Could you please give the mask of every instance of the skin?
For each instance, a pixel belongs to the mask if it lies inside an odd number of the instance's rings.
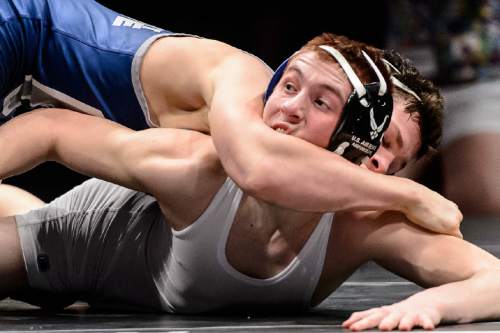
[[[8,123],[0,129],[0,142],[12,142],[0,157],[0,176],[6,176],[20,172],[46,160],[56,160],[78,171],[152,194],[156,197],[170,227],[178,231],[189,226],[206,208],[226,177],[210,138],[198,132],[169,129],[152,129],[136,132],[107,121],[63,110],[48,110],[31,112]],[[427,287],[445,284],[433,290],[441,296],[454,289],[454,283],[470,285],[483,276],[492,276],[498,281],[499,260],[475,246],[455,237],[431,233],[414,225],[399,212],[380,212],[344,211],[337,214],[330,236],[323,270],[312,299],[312,305],[318,304],[334,290],[358,267],[366,261],[373,260],[394,272]],[[280,208],[245,193],[230,231],[226,251],[229,263],[240,272],[256,278],[267,278],[279,273],[289,265],[311,235],[322,214]],[[264,111],[266,120],[298,127],[289,136],[299,135],[319,141],[335,128],[335,121],[316,132],[319,120],[325,117],[323,109],[306,97],[322,83],[328,73],[312,73],[299,88],[272,103]],[[17,278],[2,280],[2,291],[6,295],[26,287],[14,217],[2,218],[3,240],[0,244],[0,267],[2,275]],[[439,315],[434,321],[453,319],[461,322],[485,318],[482,312],[466,317],[452,312],[452,306],[432,303]],[[413,118],[404,116],[393,118],[403,138],[410,137],[417,125]],[[377,320],[362,318],[345,327],[356,330],[378,325]],[[402,139],[401,152],[418,150],[418,141]],[[301,111],[301,121],[284,121],[281,117],[293,115]],[[327,83],[343,92],[345,81]],[[90,130],[86,133],[76,130],[82,126]],[[22,129],[26,135],[13,140]],[[286,169],[287,165],[275,165],[278,170]],[[388,137],[389,146],[397,145]],[[332,110],[331,120],[335,118],[336,110]],[[32,127],[34,121],[42,126]],[[500,312],[492,311],[494,316],[499,316]],[[189,207],[184,206],[189,197]]]
[[[341,157],[319,148],[311,143],[288,136],[279,135],[262,121],[263,103],[262,94],[268,83],[272,73],[268,67],[256,57],[218,41],[191,37],[176,38],[161,38],[154,43],[146,53],[140,71],[141,82],[148,105],[152,121],[161,127],[193,129],[205,133],[210,133],[224,169],[239,186],[248,193],[262,200],[291,209],[312,211],[368,210],[372,209],[401,211],[414,222],[432,230],[460,237],[459,227],[462,217],[456,205],[443,197],[421,185],[408,179],[389,177],[382,174],[397,168],[391,155],[376,154],[369,165],[379,176],[356,166]],[[288,165],[286,169],[277,172],[275,165]],[[341,106],[335,105],[337,112],[341,113]],[[294,180],[298,178],[304,181],[298,184]]]
[[[338,156],[316,147],[308,142],[289,136],[278,135],[262,120],[263,106],[262,94],[273,74],[266,65],[256,57],[218,41],[188,37],[178,38],[163,38],[155,42],[145,55],[140,74],[142,84],[152,120],[162,127],[194,129],[211,135],[220,160],[228,175],[246,192],[262,200],[288,208],[304,211],[335,211],[349,209],[364,209],[397,210],[403,212],[413,221],[432,230],[459,236],[461,214],[456,205],[424,187],[407,179],[389,178],[382,174],[395,172],[406,161],[394,161],[394,155],[384,154],[382,149],[367,165],[369,169],[378,172],[378,176],[357,167]],[[277,172],[275,165],[289,165],[286,169]],[[294,183],[297,178],[305,180],[299,184]],[[340,105],[331,105],[337,109],[341,112]],[[346,191],[331,191],[332,187]]]
[[[458,230],[461,220],[461,215],[457,207],[444,198],[412,181],[387,177],[381,174],[375,177],[365,170],[358,168],[342,158],[318,148],[308,142],[296,140],[291,136],[278,135],[262,121],[263,100],[262,96],[273,73],[269,67],[256,57],[219,41],[186,36],[161,38],[153,43],[146,52],[139,72],[140,80],[152,122],[163,128],[177,128],[190,129],[211,135],[224,169],[242,189],[262,200],[291,209],[306,211],[335,211],[349,209],[391,209],[401,211],[416,223],[437,231],[459,236]],[[275,165],[289,165],[287,169],[276,172]],[[380,173],[386,173],[385,166],[391,163],[379,163]],[[305,182],[298,184],[294,181],[298,176]],[[391,157],[379,155],[381,159],[386,160]],[[332,187],[345,190],[331,191]]]

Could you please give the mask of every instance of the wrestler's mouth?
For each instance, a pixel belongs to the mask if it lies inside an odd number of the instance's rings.
[[[285,124],[277,124],[272,127],[276,132],[277,132],[285,134],[289,134],[291,131],[291,129]]]

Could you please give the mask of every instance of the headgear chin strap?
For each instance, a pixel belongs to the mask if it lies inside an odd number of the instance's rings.
[[[339,51],[328,45],[321,45],[320,48],[330,54],[340,65],[354,88],[346,103],[336,128],[331,137],[328,149],[344,157],[354,163],[359,164],[364,160],[374,155],[381,143],[385,131],[388,127],[391,119],[393,104],[391,94],[387,90],[387,85],[381,73],[370,57],[362,50],[363,55],[376,74],[379,81],[364,85],[358,77],[348,62]],[[271,80],[264,96],[266,102],[280,80],[288,64],[288,59],[279,66]]]

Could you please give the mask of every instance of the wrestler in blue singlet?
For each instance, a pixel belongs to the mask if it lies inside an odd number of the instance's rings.
[[[139,79],[139,69],[144,53],[152,42],[158,38],[172,33],[126,17],[106,8],[92,0],[1,0],[0,5],[0,106],[2,110],[0,117],[0,123],[21,112],[38,107],[50,106],[68,108],[111,119],[133,129],[142,129],[152,126],[147,110]]]

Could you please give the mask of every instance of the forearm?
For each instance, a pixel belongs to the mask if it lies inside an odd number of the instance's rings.
[[[427,306],[435,304],[443,319],[443,321],[450,322],[466,323],[474,321],[500,318],[500,301],[497,296],[500,295],[500,269],[490,269],[478,272],[466,280],[451,283],[425,290],[410,297],[406,302],[414,302]]]
[[[394,210],[403,211],[418,197],[421,186],[407,179],[378,174],[362,168],[329,151],[312,145],[299,139],[283,136],[282,139],[287,141],[278,144],[278,148],[266,153],[273,157],[264,165],[263,174],[268,176],[263,185],[261,193],[262,198],[269,201],[275,197],[277,204],[288,203],[290,208],[311,211]],[[267,149],[271,149],[274,147],[269,145]]]
[[[442,321],[455,322],[467,322],[500,317],[500,303],[497,298],[500,291],[500,261],[492,255],[472,244],[457,238],[428,232],[406,222],[400,213],[386,212],[378,215],[374,213],[350,213],[337,217],[340,227],[344,226],[345,237],[349,240],[351,256],[358,256],[366,260],[374,260],[387,269],[420,285],[431,287],[404,300],[392,305],[355,313],[344,323],[344,327],[354,330],[359,330],[377,327],[382,330],[391,330],[397,327],[401,330],[408,330],[415,326],[420,326],[430,330]],[[347,222],[355,222],[353,227]]]
[[[215,181],[221,169],[211,141],[207,136],[197,132],[185,130],[159,128],[134,131],[111,121],[63,109],[46,109],[30,112],[24,116],[15,119],[0,128],[0,146],[6,146],[0,155],[0,177],[10,176],[29,169],[42,162],[50,160],[55,161],[83,174],[112,182],[133,189],[145,192],[165,198],[172,198],[172,193],[179,189],[185,193],[198,193],[200,188],[204,188]]]
[[[500,302],[498,302],[500,270],[486,270],[477,273],[465,280],[451,283],[422,291],[400,302],[390,305],[354,313],[343,323],[343,327],[353,331],[358,331],[377,327],[382,331],[389,331],[395,329],[403,331],[408,331],[415,327],[421,327],[427,330],[431,330],[441,323],[468,323],[474,321],[496,319],[500,318]]]
[[[244,128],[220,129],[225,134],[219,135],[217,128],[213,129],[212,136],[220,158],[226,171],[244,190],[261,199],[288,208],[306,211],[374,210],[395,210],[404,211],[406,205],[417,200],[419,192],[422,186],[407,179],[376,174],[351,163],[339,156],[297,138],[276,133],[263,124],[261,119],[249,119],[253,124]],[[227,140],[229,135],[236,139]]]
[[[362,226],[368,225],[356,240],[366,257],[373,259],[379,264],[395,273],[423,286],[432,287],[409,298],[406,302],[410,304],[420,304],[437,308],[444,320],[464,322],[475,320],[491,318],[500,316],[500,302],[498,298],[500,291],[500,260],[491,254],[473,244],[457,238],[428,232],[405,222],[401,223],[404,219],[396,213],[386,213],[378,217],[375,223],[367,221],[358,224]]]
[[[300,139],[275,132],[264,123],[262,116],[264,105],[261,93],[265,91],[272,73],[258,61],[241,56],[239,51],[240,56],[228,57],[212,74],[212,82],[204,95],[210,110],[208,114],[211,132],[215,147],[224,168],[230,177],[247,192],[261,199],[287,208],[306,211],[373,210],[386,210],[390,209],[403,210],[408,201],[415,201],[416,193],[421,186],[411,181],[376,174],[363,169],[328,151]]]
[[[127,173],[128,168],[123,165],[120,153],[124,149],[118,149],[119,143],[116,139],[117,134],[133,132],[133,131],[104,120],[67,110],[57,109],[44,109],[30,112],[26,114],[15,118],[0,127],[0,145],[2,149],[0,156],[0,177],[3,178],[15,175],[26,171],[45,161],[56,161],[78,172],[94,177],[116,182],[130,187],[135,185]]]
[[[410,221],[432,231],[462,237],[459,228],[462,216],[457,206],[437,193],[409,179],[378,174],[360,167],[325,149],[318,147],[298,138],[275,132],[264,123],[261,116],[262,100],[260,95],[243,104],[243,108],[237,112],[223,111],[224,99],[218,102],[222,111],[217,114],[217,107],[209,116],[212,138],[223,166],[229,176],[246,192],[258,198],[280,206],[301,211],[323,212],[328,211],[376,210],[380,211],[393,210],[403,212]]]

